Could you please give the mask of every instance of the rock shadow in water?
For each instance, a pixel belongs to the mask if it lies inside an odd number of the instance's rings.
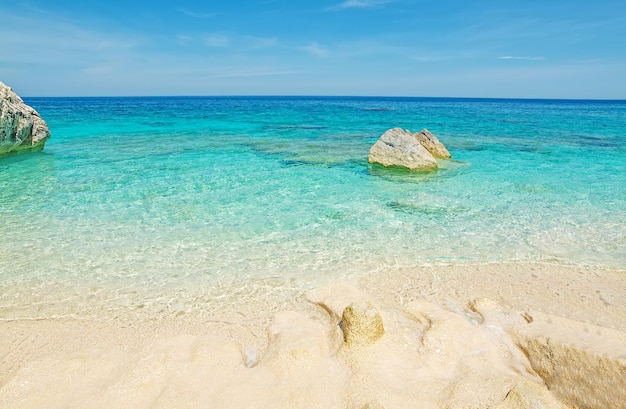
[[[469,208],[461,206],[443,206],[424,204],[417,204],[398,201],[391,201],[386,203],[386,207],[398,212],[413,214],[436,215],[452,215],[470,212]]]

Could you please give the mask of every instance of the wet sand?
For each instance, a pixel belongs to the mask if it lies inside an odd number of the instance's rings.
[[[0,408],[153,408],[157,407],[200,408],[483,408],[532,407],[540,402],[545,407],[620,407],[626,399],[626,270],[538,263],[474,263],[450,265],[423,265],[415,268],[391,269],[343,279],[313,288],[288,287],[280,291],[232,292],[202,308],[164,316],[129,308],[110,315],[75,314],[70,317],[35,319],[12,318],[0,321]],[[382,314],[385,336],[369,345],[346,345],[340,324],[343,308],[358,300],[367,300]]]

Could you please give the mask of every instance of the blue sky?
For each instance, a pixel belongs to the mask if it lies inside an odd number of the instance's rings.
[[[0,0],[0,79],[24,96],[141,95],[362,95],[543,98],[593,98],[626,99],[626,1],[620,0],[431,1],[415,0],[339,0],[179,1],[111,0],[96,2],[69,0]]]

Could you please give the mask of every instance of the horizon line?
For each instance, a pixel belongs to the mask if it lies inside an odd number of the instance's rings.
[[[616,102],[626,102],[626,98],[580,98],[546,97],[479,97],[457,96],[411,96],[389,95],[317,95],[295,94],[220,94],[213,95],[207,94],[182,94],[180,95],[66,95],[44,96],[20,96],[23,98],[323,98],[345,98],[358,99],[379,98],[402,99],[453,99],[460,100],[464,99],[469,100],[517,100],[540,101],[593,101]]]

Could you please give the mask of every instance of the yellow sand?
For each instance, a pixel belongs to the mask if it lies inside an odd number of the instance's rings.
[[[232,297],[217,298],[207,306],[176,315],[151,317],[130,308],[110,316],[75,315],[71,318],[32,320],[17,319],[0,321],[0,408],[433,408],[596,407],[620,407],[626,400],[626,271],[550,264],[495,263],[422,266],[410,269],[382,271],[309,289],[286,288],[281,291],[245,293],[234,291]],[[383,318],[385,334],[373,344],[345,345],[339,322],[343,310],[349,303],[362,300],[371,301]]]

